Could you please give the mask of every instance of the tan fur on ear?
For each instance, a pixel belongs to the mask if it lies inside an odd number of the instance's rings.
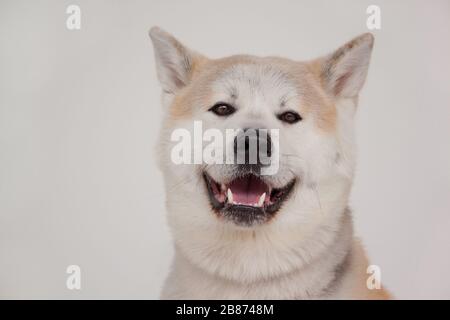
[[[323,58],[316,60],[311,63],[312,67],[320,78],[323,86],[327,91],[331,95],[338,98],[351,98],[356,97],[364,84],[367,74],[374,41],[373,35],[369,33],[365,33],[348,42],[332,53]]]
[[[207,60],[206,58],[185,46],[174,37],[158,27],[154,27],[149,30],[149,35],[152,40],[154,48],[157,73],[158,77],[163,89],[166,93],[174,94],[189,83],[193,75],[203,61]]]

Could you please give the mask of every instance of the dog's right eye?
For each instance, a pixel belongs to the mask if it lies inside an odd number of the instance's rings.
[[[212,107],[208,110],[219,116],[226,116],[230,115],[236,111],[236,109],[232,106],[231,105],[226,103],[220,102],[221,103],[217,103]]]

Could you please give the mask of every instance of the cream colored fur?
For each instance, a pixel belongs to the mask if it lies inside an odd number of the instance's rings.
[[[366,34],[354,39],[331,54],[313,61],[299,62],[276,57],[235,56],[219,59],[209,59],[187,48],[170,35],[158,28],[153,28],[150,33],[154,45],[158,77],[163,87],[163,104],[166,111],[158,144],[160,166],[166,181],[166,203],[168,218],[175,244],[175,258],[161,295],[165,299],[374,299],[389,297],[383,289],[369,290],[366,285],[368,260],[360,243],[353,235],[352,214],[348,205],[355,163],[355,153],[353,125],[359,92],[366,77],[373,44],[373,35]],[[240,128],[251,126],[280,129],[280,168],[277,174],[267,178],[275,186],[282,186],[294,177],[298,180],[294,193],[270,222],[251,227],[240,227],[219,218],[213,213],[209,204],[201,173],[204,169],[215,179],[225,178],[229,173],[226,165],[175,165],[169,157],[173,143],[169,139],[174,128],[184,128],[192,132],[194,119],[202,121],[204,128]],[[218,101],[233,101],[240,109],[231,117],[221,120],[206,110]],[[289,126],[281,123],[274,115],[278,108],[296,109],[303,118],[300,123]]]

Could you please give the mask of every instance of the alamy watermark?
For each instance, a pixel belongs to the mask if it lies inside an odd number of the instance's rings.
[[[67,289],[72,290],[80,290],[81,288],[81,268],[77,265],[69,265],[66,270],[66,273],[69,274],[66,281],[66,285]]]
[[[202,121],[194,121],[193,132],[183,128],[178,128],[173,131],[170,138],[172,142],[176,142],[171,151],[171,161],[175,164],[258,164],[261,166],[260,175],[273,175],[277,173],[279,168],[279,129],[225,129],[224,132],[216,128],[211,128],[204,130]]]
[[[366,21],[366,25],[369,30],[377,30],[381,29],[381,10],[379,6],[375,5],[371,5],[367,7],[366,12],[369,15]]]
[[[381,269],[379,266],[375,265],[369,265],[366,271],[367,274],[371,275],[367,278],[366,285],[369,290],[380,289],[381,289]]]
[[[70,15],[67,18],[66,22],[66,26],[68,30],[80,30],[81,28],[81,10],[79,6],[77,5],[69,5],[66,9],[66,14]]]

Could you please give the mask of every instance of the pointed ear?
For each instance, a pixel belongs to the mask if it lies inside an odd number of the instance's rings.
[[[171,35],[158,27],[154,27],[150,29],[149,34],[154,46],[155,59],[158,78],[162,86],[163,90],[167,93],[174,94],[180,89],[189,83],[193,71],[195,66],[203,57],[183,45]]]
[[[373,34],[367,33],[355,38],[341,47],[331,54],[323,58],[319,59],[320,63],[320,76],[325,89],[332,95],[337,98],[350,98],[357,97],[365,81],[367,75],[374,39]]]

